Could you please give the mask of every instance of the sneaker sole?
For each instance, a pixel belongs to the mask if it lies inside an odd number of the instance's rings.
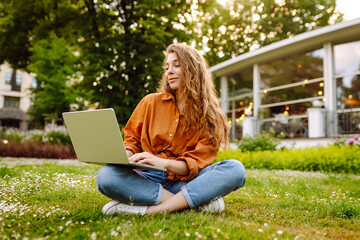
[[[225,204],[223,198],[219,198],[218,200],[217,198],[218,207],[218,211],[216,212],[220,212],[219,213],[224,211],[225,209]]]
[[[116,206],[120,204],[120,202],[110,201],[112,202],[107,203],[103,208],[102,210],[103,214],[108,215],[114,215],[114,213],[110,214],[108,212],[109,210]],[[107,205],[110,205],[108,208]],[[107,210],[104,210],[105,209]]]

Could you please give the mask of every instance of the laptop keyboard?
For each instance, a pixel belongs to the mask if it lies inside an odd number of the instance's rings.
[[[148,164],[138,163],[138,162],[131,162],[135,164],[140,166],[150,166]],[[151,165],[150,165],[151,166]]]

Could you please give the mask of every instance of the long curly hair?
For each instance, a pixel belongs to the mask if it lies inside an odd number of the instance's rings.
[[[217,150],[223,142],[225,148],[229,148],[229,138],[228,138],[230,126],[224,113],[220,107],[216,96],[216,92],[213,81],[212,76],[208,70],[208,64],[201,54],[197,50],[192,47],[182,43],[175,44],[171,44],[166,50],[165,55],[164,66],[167,58],[170,53],[176,53],[183,73],[183,79],[176,93],[170,86],[167,81],[164,71],[160,86],[159,91],[164,91],[172,93],[176,97],[183,99],[183,114],[185,119],[183,129],[185,133],[188,129],[193,128],[207,133],[210,142]]]

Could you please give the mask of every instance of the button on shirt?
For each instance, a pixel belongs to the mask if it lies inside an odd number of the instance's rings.
[[[188,181],[196,177],[199,171],[212,163],[215,159],[218,152],[209,141],[207,136],[201,131],[190,129],[184,133],[180,130],[184,120],[183,116],[180,116],[172,93],[164,92],[166,93],[156,93],[148,95],[142,99],[134,111],[125,127],[125,134],[124,143],[127,149],[134,153],[149,152],[161,158],[171,159],[186,162],[189,169],[189,174],[185,176],[179,175],[169,172],[169,180],[179,180]]]

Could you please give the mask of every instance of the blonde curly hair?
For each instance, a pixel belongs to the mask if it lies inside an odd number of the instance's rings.
[[[212,76],[208,70],[208,64],[201,54],[197,50],[192,47],[182,43],[175,44],[171,44],[166,50],[164,64],[165,65],[167,57],[170,53],[176,53],[183,73],[183,80],[175,95],[175,92],[168,83],[164,71],[160,86],[159,91],[164,91],[172,93],[176,99],[176,94],[178,98],[184,99],[184,106],[183,111],[185,120],[184,122],[183,131],[186,132],[189,128],[193,128],[206,132],[212,145],[217,149],[218,149],[223,142],[227,149],[229,146],[229,138],[228,138],[230,126],[224,113],[219,105],[213,81]]]

